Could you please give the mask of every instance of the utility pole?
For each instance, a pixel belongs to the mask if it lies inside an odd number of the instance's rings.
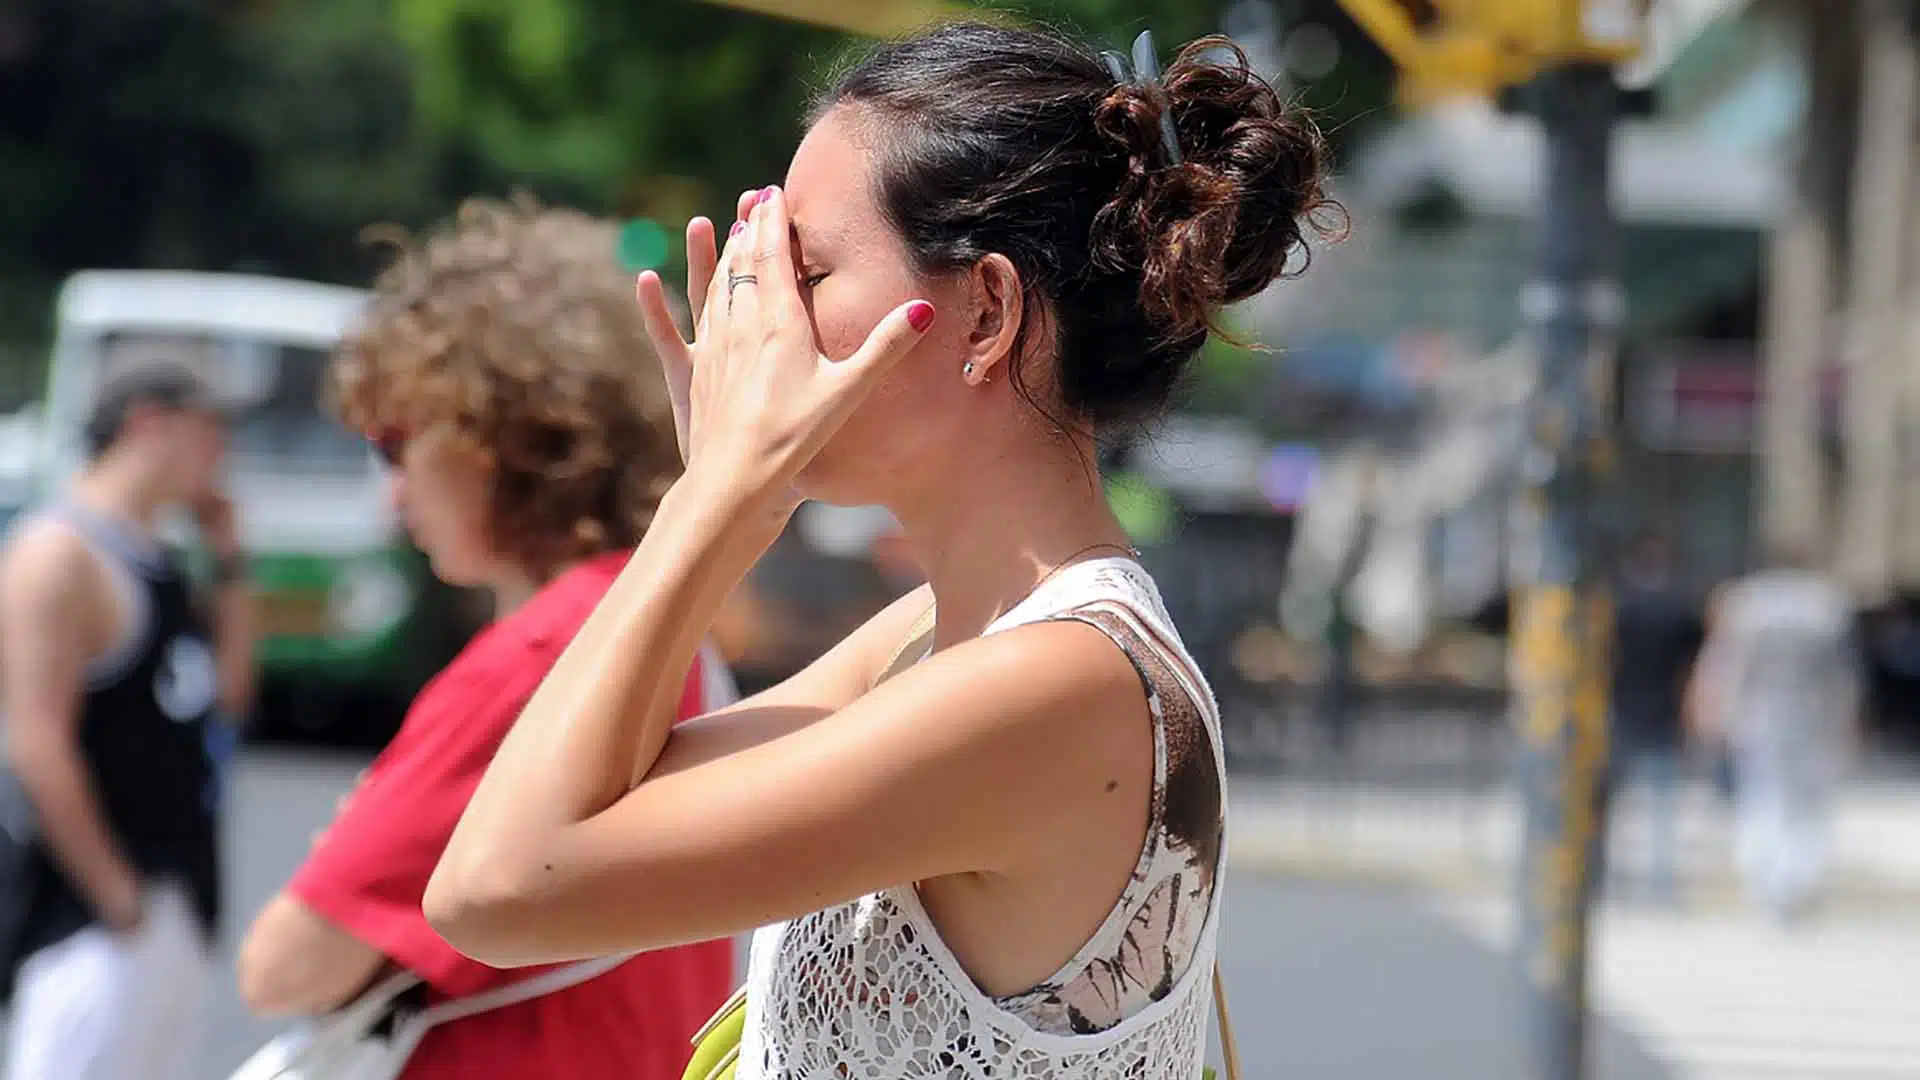
[[[1801,3],[1781,3],[1773,15],[1778,32],[1788,35],[1802,54],[1811,96],[1798,137],[1784,211],[1769,240],[1763,335],[1764,388],[1760,459],[1763,494],[1757,531],[1766,549],[1803,552],[1819,566],[1833,566],[1832,487],[1823,436],[1821,374],[1832,355],[1845,235],[1847,192],[1858,112],[1858,72],[1861,44],[1852,2],[1818,12]]]
[[[1920,583],[1920,470],[1914,467],[1920,463],[1920,122],[1909,127],[1908,194],[1904,202],[1905,222],[1900,286],[1889,332],[1891,342],[1887,361],[1899,369],[1901,405],[1899,423],[1902,436],[1899,470],[1902,480],[1900,496],[1901,518],[1896,530],[1901,542],[1895,558],[1895,582],[1897,589],[1908,590]],[[1920,0],[1905,0],[1899,30],[1904,33],[1908,58],[1920,57]],[[1914,98],[1911,108],[1920,116],[1920,84],[1910,88]]]
[[[1541,371],[1520,478],[1522,491],[1516,521],[1511,675],[1523,811],[1517,946],[1533,1080],[1582,1080],[1588,1073],[1586,1039],[1589,920],[1605,829],[1601,790],[1608,763],[1608,710],[1613,623],[1599,515],[1613,454],[1608,427],[1613,364],[1624,304],[1617,276],[1616,227],[1610,203],[1611,146],[1622,97],[1613,72],[1645,46],[1649,0],[1342,0],[1343,5],[1404,67],[1403,93],[1413,101],[1518,86],[1542,128],[1544,151],[1536,277],[1520,301]]]
[[[1899,419],[1902,377],[1897,348],[1902,328],[1899,308],[1910,199],[1920,66],[1908,28],[1904,0],[1860,0],[1861,68],[1860,123],[1853,185],[1846,343],[1846,481],[1840,570],[1860,601],[1870,606],[1882,602],[1892,591],[1901,467]]]
[[[1910,440],[1906,445],[1911,455],[1920,444],[1920,211],[1912,209],[1920,203],[1920,165],[1916,164],[1913,174],[1908,204],[1909,212],[1903,307],[1905,315],[1904,339],[1901,350],[1906,377],[1903,418]],[[1902,533],[1909,543],[1901,566],[1901,585],[1908,587],[1920,582],[1920,511],[1920,481],[1910,466],[1905,472],[1908,478]],[[1920,0],[1910,0],[1908,33],[1912,49],[1920,50]],[[1918,124],[1913,132],[1913,161],[1920,163],[1920,128]]]
[[[1608,760],[1608,702],[1612,625],[1598,511],[1610,464],[1607,397],[1623,304],[1616,278],[1616,236],[1609,194],[1612,137],[1620,98],[1610,66],[1575,62],[1546,71],[1527,89],[1546,141],[1537,276],[1522,303],[1543,368],[1532,424],[1533,444],[1524,463],[1518,549],[1525,554],[1513,612],[1515,709],[1519,733],[1523,829],[1520,864],[1518,960],[1525,985],[1533,1076],[1541,1080],[1578,1080],[1587,1075],[1586,1035],[1589,917],[1605,830],[1601,796]]]

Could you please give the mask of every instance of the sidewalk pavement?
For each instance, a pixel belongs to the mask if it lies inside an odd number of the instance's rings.
[[[1235,776],[1230,785],[1229,859],[1236,868],[1331,880],[1369,880],[1465,890],[1506,889],[1513,879],[1520,834],[1520,802],[1510,784],[1482,790],[1415,790],[1319,780]],[[1842,903],[1920,909],[1920,782],[1874,778],[1846,788],[1837,806],[1827,896]],[[1740,886],[1734,866],[1732,809],[1705,784],[1690,784],[1679,793],[1678,885],[1691,903],[1738,898]],[[1644,874],[1649,852],[1647,817],[1638,791],[1630,788],[1617,797],[1610,830],[1608,863],[1620,880]]]

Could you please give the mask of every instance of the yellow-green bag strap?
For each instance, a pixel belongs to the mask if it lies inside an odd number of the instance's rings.
[[[1220,966],[1216,960],[1213,971],[1213,993],[1217,1025],[1217,1031],[1228,1080],[1244,1080],[1236,1044],[1229,1018],[1226,987]],[[1205,1070],[1204,1080],[1213,1080],[1211,1068]]]
[[[720,1008],[691,1038],[694,1051],[681,1080],[730,1080],[736,1066],[741,1040],[744,1033],[747,989],[742,984]]]

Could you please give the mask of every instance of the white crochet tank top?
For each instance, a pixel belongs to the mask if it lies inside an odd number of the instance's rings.
[[[1224,765],[1216,704],[1172,626],[1150,576],[1130,559],[1100,559],[1067,566],[988,628],[988,634],[1045,620],[1074,619],[1102,629],[1124,650],[1142,677],[1154,725],[1154,782],[1147,833],[1135,871],[1120,899],[1094,935],[1053,978],[1021,994],[997,998],[980,991],[942,940],[911,886],[893,888],[756,932],[747,974],[747,1012],[737,1077],[745,1080],[1198,1080],[1203,1065],[1224,871]]]

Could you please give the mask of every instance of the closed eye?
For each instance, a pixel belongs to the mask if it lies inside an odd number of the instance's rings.
[[[810,289],[814,288],[829,275],[825,272],[809,274],[802,277],[801,283],[804,288]]]

